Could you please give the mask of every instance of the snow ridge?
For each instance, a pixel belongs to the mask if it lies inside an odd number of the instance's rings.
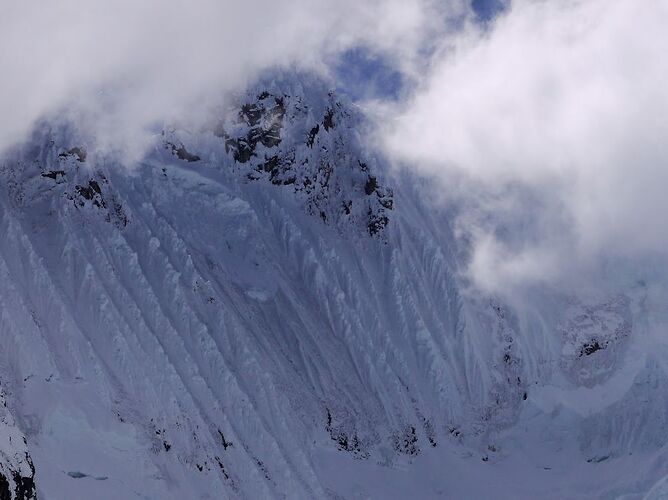
[[[623,296],[593,300],[538,296],[530,313],[514,310],[497,299],[462,295],[461,259],[447,213],[429,203],[425,182],[408,177],[394,179],[362,141],[363,119],[354,107],[313,79],[283,77],[250,89],[203,130],[165,129],[140,165],[124,165],[91,149],[69,128],[43,125],[30,142],[1,160],[0,224],[5,237],[0,244],[0,380],[8,390],[6,427],[29,443],[1,460],[2,468],[32,479],[31,458],[37,490],[47,498],[321,498],[392,497],[381,489],[406,473],[427,499],[445,491],[456,497],[470,470],[495,477],[529,441],[545,452],[540,458],[558,473],[540,483],[528,482],[525,498],[549,492],[572,472],[563,463],[583,464],[588,475],[570,476],[576,489],[593,477],[599,491],[641,491],[639,483],[608,484],[607,466],[628,451],[661,452],[663,444],[655,438],[664,424],[659,402],[652,411],[632,410],[647,393],[638,384],[661,386],[666,368],[657,360],[627,354],[644,348],[638,319],[646,292],[642,286]],[[613,396],[604,387],[621,375],[633,382]],[[462,474],[435,472],[425,482],[419,473],[445,463]],[[648,468],[644,488],[659,480],[658,468]],[[561,426],[579,430],[562,443]],[[507,488],[507,498],[523,497],[521,489]],[[392,493],[401,499],[401,484]]]

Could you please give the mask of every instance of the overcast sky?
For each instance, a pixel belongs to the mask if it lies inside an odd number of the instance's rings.
[[[242,88],[262,72],[276,66],[318,72],[365,103],[378,120],[376,143],[394,162],[439,180],[444,199],[461,207],[458,230],[474,242],[470,271],[476,285],[494,291],[536,282],[573,283],[572,276],[593,276],[609,258],[643,262],[649,255],[666,260],[668,241],[667,161],[668,99],[665,88],[668,77],[668,3],[663,0],[477,0],[471,5],[465,0],[195,0],[134,0],[37,2],[30,0],[3,4],[0,20],[0,149],[22,139],[36,120],[47,115],[71,117],[95,136],[99,148],[120,148],[139,156],[148,139],[164,121],[197,117],[226,92]]]

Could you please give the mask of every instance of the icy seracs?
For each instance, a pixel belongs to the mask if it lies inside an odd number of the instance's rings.
[[[662,498],[668,411],[665,326],[668,311],[657,288],[642,282],[622,293],[592,298],[536,294],[531,305],[516,310],[495,298],[463,294],[462,253],[452,233],[450,215],[430,201],[429,183],[406,174],[390,175],[380,157],[366,147],[364,118],[355,107],[314,79],[285,77],[251,88],[203,130],[165,129],[143,161],[130,165],[87,149],[85,139],[64,126],[40,125],[31,140],[2,158],[0,183],[0,381],[5,404],[0,410],[0,497],[49,499],[188,498],[643,498]]]

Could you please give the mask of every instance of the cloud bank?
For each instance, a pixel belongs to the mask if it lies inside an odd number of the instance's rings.
[[[58,2],[8,2],[0,17],[0,109],[0,150],[22,139],[39,118],[63,116],[79,124],[100,148],[121,149],[124,154],[140,155],[149,138],[166,122],[202,116],[228,92],[240,89],[271,67],[293,68],[329,74],[342,54],[365,50],[410,84],[387,102],[378,128],[382,146],[392,159],[442,181],[442,192],[460,207],[457,229],[463,240],[471,243],[470,273],[476,286],[496,292],[527,284],[590,281],[619,259],[667,261],[668,237],[666,186],[668,182],[668,95],[664,88],[668,78],[668,4],[660,0],[515,0],[494,20],[479,24],[467,0],[284,0],[110,1],[62,0]]]
[[[658,0],[639,2],[631,0],[517,0],[487,28],[469,24],[455,39],[444,40],[441,51],[431,60],[431,70],[419,88],[384,131],[383,144],[397,159],[443,181],[443,189],[464,208],[457,228],[473,242],[470,270],[477,285],[496,292],[518,285],[540,282],[579,284],[605,271],[604,262],[668,257],[668,197],[665,190],[668,185],[668,37],[664,36],[668,19],[668,3]]]
[[[424,37],[424,29],[434,22],[428,13],[435,7],[431,0],[336,0],[198,0],[191,2],[175,0],[113,0],[94,2],[83,0],[63,0],[56,2],[7,2],[0,17],[0,65],[3,75],[0,81],[0,149],[22,138],[35,121],[48,114],[74,113],[77,123],[84,124],[101,143],[139,149],[155,122],[197,114],[226,92],[241,88],[264,70],[275,66],[294,67],[326,73],[328,59],[354,46],[367,46],[408,64]]]

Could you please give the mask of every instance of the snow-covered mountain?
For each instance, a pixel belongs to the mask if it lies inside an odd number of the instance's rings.
[[[281,498],[643,498],[662,498],[668,411],[666,344],[661,337],[668,311],[655,284],[640,281],[623,293],[576,297],[537,292],[528,306],[512,307],[497,298],[471,294],[461,272],[467,255],[453,235],[451,214],[435,202],[428,180],[389,172],[382,157],[367,147],[365,118],[355,106],[320,82],[303,76],[281,77],[252,87],[202,129],[165,128],[143,160],[131,165],[96,150],[68,125],[40,124],[29,141],[3,156],[0,167],[0,370],[0,498],[90,499]]]

